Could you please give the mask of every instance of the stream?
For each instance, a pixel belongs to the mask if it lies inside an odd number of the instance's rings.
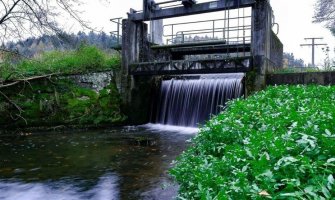
[[[124,199],[163,200],[174,199],[177,194],[178,187],[167,172],[173,166],[173,162],[186,148],[189,140],[197,134],[198,129],[148,124],[149,125],[124,127],[104,130],[68,132],[64,133],[35,133],[30,135],[17,137],[0,136],[0,200],[79,200],[83,199],[94,200],[115,200]]]

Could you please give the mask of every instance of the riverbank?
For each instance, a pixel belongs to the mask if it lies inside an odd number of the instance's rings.
[[[180,198],[185,199],[289,199],[333,199],[335,195],[334,175],[335,167],[334,163],[335,151],[334,143],[335,123],[335,86],[321,86],[313,85],[307,86],[300,85],[296,86],[282,86],[270,87],[244,100],[240,99],[232,101],[224,112],[212,118],[201,130],[193,141],[193,145],[177,159],[177,165],[171,171],[180,185]]]
[[[6,96],[1,96],[0,107],[0,128],[5,129],[11,129],[15,128],[19,129],[33,127],[47,127],[70,126],[90,126],[116,125],[121,124],[126,118],[122,113],[120,109],[121,101],[119,93],[117,88],[113,71],[106,71],[108,72],[92,73],[70,76],[55,76],[33,80],[28,83],[21,83],[11,87],[0,90]]]
[[[12,60],[1,63],[0,92],[0,129],[8,131],[28,132],[31,130],[38,130],[43,127],[51,130],[62,129],[62,127],[81,127],[85,129],[93,127],[107,127],[121,125],[126,120],[126,116],[121,112],[121,99],[117,83],[120,58],[114,54],[109,57],[100,50],[94,47],[86,46],[82,46],[77,51],[61,52],[50,52],[38,59],[33,61],[24,59],[15,62]],[[14,71],[12,74],[9,69]],[[18,78],[21,76],[25,78]]]

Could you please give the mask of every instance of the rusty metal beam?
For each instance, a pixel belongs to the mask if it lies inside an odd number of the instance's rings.
[[[221,11],[230,9],[234,9],[248,7],[253,6],[256,2],[256,0],[220,0],[216,1],[196,4],[189,7],[182,6],[178,7],[162,9],[158,10],[148,11],[147,9],[144,11],[148,12],[144,14],[143,12],[135,13],[130,13],[128,14],[128,18],[133,21],[145,21],[163,19],[190,15],[207,13]]]

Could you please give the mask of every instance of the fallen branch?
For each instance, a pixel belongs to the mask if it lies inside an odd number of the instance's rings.
[[[17,110],[19,110],[20,113],[24,112],[23,111],[21,107],[20,107],[16,104],[10,99],[9,98],[9,97],[2,92],[0,90],[0,93],[7,101],[8,102],[14,106]]]
[[[9,87],[17,84],[21,82],[20,81],[16,81],[5,85],[1,84],[0,87],[1,88]]]
[[[40,79],[53,76],[61,74],[59,73],[53,73],[51,74],[43,75],[39,76],[35,76],[23,79],[20,79],[16,80],[13,82],[6,84],[0,84],[0,89],[16,85],[22,82],[28,82],[28,81]]]
[[[13,120],[18,120],[16,119],[20,118],[24,120],[27,126],[27,124],[28,124],[26,119],[20,115],[25,111],[22,108],[15,103],[6,95],[2,92],[0,90],[0,93],[6,100],[8,102],[16,108],[19,112],[19,114],[15,114],[18,118],[14,119],[11,113],[10,115]]]

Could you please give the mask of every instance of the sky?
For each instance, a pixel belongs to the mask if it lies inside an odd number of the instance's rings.
[[[316,24],[312,23],[313,19],[315,0],[271,0],[271,4],[276,18],[276,22],[279,23],[280,28],[279,31],[279,37],[284,45],[284,51],[287,52],[294,53],[295,57],[303,59],[306,64],[311,63],[311,57],[312,51],[310,47],[302,47],[299,45],[311,41],[305,41],[304,38],[313,37],[321,37],[325,38],[319,42],[323,43],[327,43],[333,52],[335,45],[335,37],[321,24]],[[116,29],[115,25],[110,22],[109,19],[119,17],[126,18],[130,8],[134,8],[136,10],[142,10],[142,0],[114,0],[106,1],[102,0],[98,1],[92,1],[86,0],[86,4],[81,8],[83,17],[90,22],[93,27],[106,32],[109,32]],[[215,19],[220,18],[222,13],[214,13],[204,16],[192,16],[187,18],[189,21],[201,19]],[[317,47],[316,52],[316,64],[322,64],[325,57],[321,47]],[[164,20],[164,24],[172,22],[181,21],[180,19]],[[207,0],[198,0],[198,2],[209,1]],[[72,31],[76,31],[75,25]],[[332,51],[331,57],[335,56]]]

